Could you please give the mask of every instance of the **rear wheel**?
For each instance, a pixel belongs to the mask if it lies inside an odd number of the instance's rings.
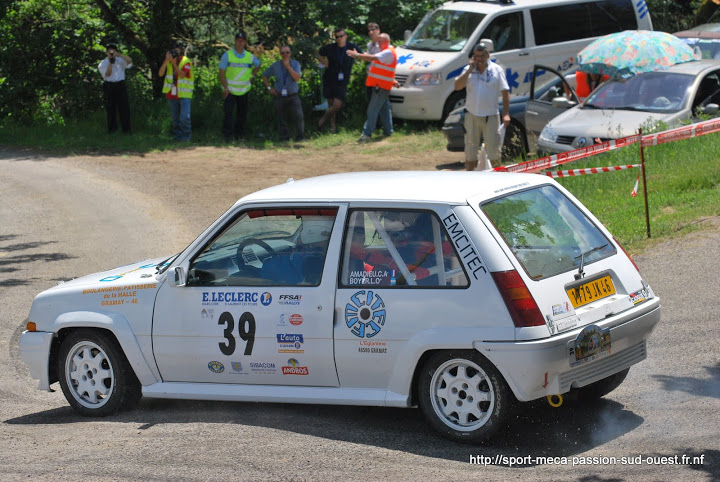
[[[511,392],[505,381],[495,367],[477,352],[469,350],[443,352],[436,354],[428,360],[423,368],[419,382],[419,405],[434,429],[449,439],[465,443],[477,443],[488,439],[501,427],[510,408]]]
[[[449,114],[454,110],[464,106],[466,102],[466,93],[465,89],[459,91],[455,91],[449,96],[444,105],[442,114],[441,123],[443,123]]]
[[[129,408],[141,398],[141,385],[116,341],[110,335],[100,332],[83,330],[71,333],[61,343],[58,360],[59,381],[64,395],[73,409],[84,416],[104,416],[116,413],[122,408]]]
[[[578,399],[582,401],[589,401],[596,400],[608,394],[620,386],[627,376],[630,368],[627,369],[593,383],[584,387],[581,387],[578,392]]]

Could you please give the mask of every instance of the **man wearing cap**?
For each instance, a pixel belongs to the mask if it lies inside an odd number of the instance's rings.
[[[290,137],[290,130],[288,126],[288,112],[295,120],[295,139],[299,141],[304,140],[304,117],[299,95],[299,89],[298,82],[301,77],[301,67],[299,62],[291,58],[291,48],[287,45],[283,45],[280,49],[281,59],[275,62],[268,68],[262,74],[265,87],[274,98],[274,102],[278,119],[278,132],[281,141],[287,141]],[[269,78],[274,78],[274,83],[270,87]]]
[[[248,93],[251,87],[253,78],[257,73],[261,65],[260,61],[251,53],[245,49],[246,45],[246,33],[241,31],[235,35],[235,48],[225,52],[221,58],[219,69],[219,77],[224,90],[224,111],[223,134],[227,142],[234,135],[235,140],[239,140],[244,134],[248,108]],[[237,116],[233,127],[233,110],[237,110]]]
[[[125,83],[125,70],[132,67],[132,62],[131,58],[118,52],[117,45],[112,43],[107,45],[106,50],[106,58],[101,61],[98,67],[103,79],[103,91],[107,120],[108,133],[111,133],[117,130],[117,117],[119,113],[121,128],[124,133],[130,133],[130,117],[129,100],[127,90]]]
[[[348,52],[348,56],[371,62],[366,81],[366,86],[372,88],[371,98],[367,110],[367,119],[364,125],[363,133],[357,142],[366,142],[371,140],[379,115],[383,130],[383,135],[387,137],[393,134],[391,109],[382,109],[386,102],[389,104],[389,94],[392,87],[396,85],[395,78],[395,70],[397,63],[397,55],[394,48],[390,44],[389,34],[381,33],[377,40],[380,50],[378,54],[360,53],[353,50]]]
[[[489,61],[490,56],[489,51],[485,44],[479,43],[474,48],[469,63],[461,74],[455,81],[454,87],[456,91],[466,88],[465,141],[465,155],[466,171],[476,170],[481,139],[485,142],[489,159],[493,167],[497,167],[500,163],[501,151],[499,127],[500,123],[498,107],[498,97],[502,95],[503,110],[502,123],[506,129],[510,123],[509,108],[509,88],[503,68],[494,63]]]
[[[194,80],[191,61],[183,53],[183,45],[173,41],[159,70],[158,75],[165,78],[162,92],[166,95],[171,113],[172,129],[174,139],[183,142],[189,142],[191,135],[191,101],[194,88]]]

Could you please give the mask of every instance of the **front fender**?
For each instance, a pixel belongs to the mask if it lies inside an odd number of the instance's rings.
[[[145,386],[157,383],[159,379],[152,369],[150,364],[143,355],[140,345],[127,319],[119,313],[101,313],[89,311],[65,312],[57,317],[52,326],[52,331],[57,333],[64,329],[91,328],[105,329],[113,333],[132,368],[141,384]]]

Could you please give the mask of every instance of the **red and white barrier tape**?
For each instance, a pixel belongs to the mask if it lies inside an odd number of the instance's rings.
[[[720,119],[714,119],[645,136],[641,137],[637,134],[570,151],[507,166],[501,166],[494,169],[495,171],[520,173],[525,172],[536,172],[589,157],[594,155],[630,145],[640,141],[643,147],[653,146],[704,135],[720,131]]]
[[[546,172],[544,174],[551,177],[556,178],[577,176],[591,174],[595,174],[607,172],[611,172],[621,170],[641,167],[641,164],[631,164],[633,165],[616,166],[578,169]]]

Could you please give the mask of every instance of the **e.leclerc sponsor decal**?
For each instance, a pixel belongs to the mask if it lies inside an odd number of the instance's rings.
[[[265,292],[260,296],[260,301],[263,306],[269,306],[272,302],[272,297],[271,293],[267,292]]]
[[[207,306],[216,306],[221,304],[239,306],[256,306],[261,299],[260,294],[256,292],[217,291],[202,292],[202,305]]]
[[[307,366],[301,366],[297,359],[291,358],[287,361],[289,366],[283,366],[282,371],[283,375],[308,375],[309,371]]]

